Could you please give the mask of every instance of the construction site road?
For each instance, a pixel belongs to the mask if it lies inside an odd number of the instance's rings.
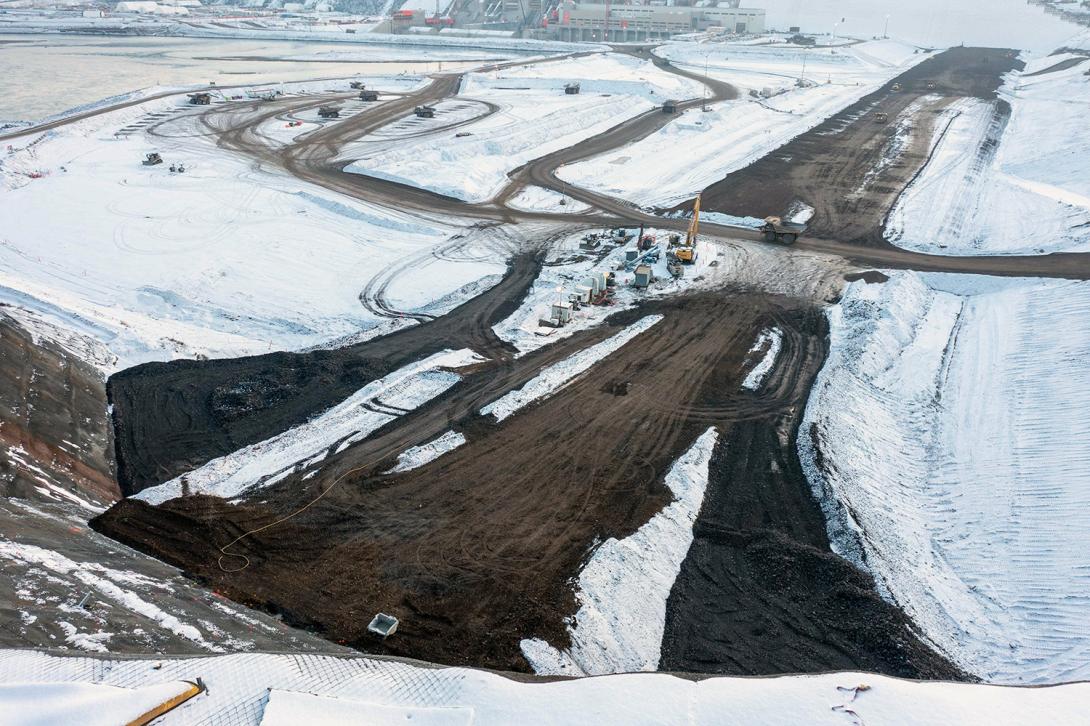
[[[888,83],[762,158],[706,188],[701,195],[704,210],[759,217],[784,215],[799,202],[815,209],[808,226],[814,236],[862,245],[890,247],[883,234],[888,214],[901,194],[929,158],[937,120],[951,103],[969,98],[995,102],[1004,75],[1025,66],[1011,50],[956,47],[927,58]],[[692,201],[676,206],[677,211],[691,207]],[[1009,106],[1003,102],[996,104],[1009,114]]]
[[[335,161],[344,145],[407,115],[415,105],[436,103],[457,93],[463,74],[438,75],[427,87],[306,135],[287,147],[264,144],[252,130],[277,114],[240,117],[235,127],[219,140],[221,144],[322,187],[366,202],[414,213],[432,220],[490,221],[495,223],[548,222],[596,227],[645,225],[662,229],[686,230],[689,220],[662,217],[626,201],[578,187],[556,177],[559,167],[619,148],[644,138],[677,117],[657,111],[644,113],[570,147],[529,162],[512,173],[512,180],[491,203],[474,204],[408,185],[344,171],[347,162]],[[931,255],[898,248],[876,239],[874,233],[911,176],[912,165],[896,164],[898,178],[880,185],[881,203],[870,203],[862,238],[854,217],[842,211],[836,218],[849,220],[845,238],[827,235],[804,236],[792,249],[835,255],[862,269],[882,268],[1005,276],[1090,280],[1090,253],[1069,253],[992,257]],[[932,72],[944,84],[930,90],[941,94],[946,87],[954,95],[993,92],[1003,68],[1013,62],[1005,51],[958,48],[939,54],[886,85],[877,95],[900,110],[920,94],[920,81]],[[821,158],[834,158],[841,150],[854,162],[853,171],[840,173],[844,183],[866,176],[866,165],[876,162],[876,140],[888,139],[889,130],[860,113],[877,101],[865,99],[791,143],[814,146],[816,139],[828,147]],[[570,214],[514,210],[504,204],[531,183],[558,192],[598,211]],[[775,249],[756,230],[704,222],[700,227],[705,237],[756,242]],[[806,189],[821,189],[821,159],[812,164],[801,162],[791,167],[791,174],[819,179]],[[803,189],[763,182],[750,185],[754,189],[783,189],[784,205],[804,195]],[[711,101],[734,97],[734,88],[709,79]],[[276,107],[281,114],[296,104],[307,107],[318,102],[313,98],[284,100]],[[705,79],[656,58],[659,68],[697,80]],[[752,165],[775,164],[785,156],[780,149]],[[965,55],[984,54],[985,64],[965,63]],[[850,131],[827,137],[822,135],[839,123]],[[830,191],[824,198],[833,209],[842,196]],[[898,94],[892,90],[895,83],[907,83],[913,91]],[[690,99],[680,103],[682,109],[699,106],[705,99]],[[759,213],[752,209],[737,207],[733,213]],[[969,68],[967,80],[957,77],[962,68]],[[870,156],[856,153],[864,146],[872,152]],[[207,113],[224,113],[227,104]],[[717,186],[708,191],[714,204]],[[736,174],[756,174],[748,167]],[[733,184],[734,174],[720,185]]]

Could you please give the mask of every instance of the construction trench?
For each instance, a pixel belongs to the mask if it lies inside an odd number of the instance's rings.
[[[573,582],[596,542],[630,535],[672,500],[662,476],[702,432],[712,425],[721,433],[693,540],[668,600],[662,670],[749,675],[859,669],[913,678],[963,679],[967,676],[921,640],[905,614],[879,596],[870,578],[830,551],[823,515],[801,470],[796,449],[799,420],[828,346],[824,294],[770,292],[740,283],[645,303],[520,358],[491,329],[521,305],[553,242],[574,229],[646,223],[672,229],[685,225],[556,180],[557,167],[645,137],[670,119],[647,114],[513,172],[510,186],[489,204],[473,205],[398,184],[343,172],[335,158],[342,145],[458,90],[461,76],[448,75],[420,90],[276,148],[254,131],[267,119],[329,102],[326,97],[224,105],[200,113],[200,132],[215,135],[221,147],[340,193],[429,215],[450,215],[513,228],[500,251],[511,260],[502,282],[452,311],[379,338],[335,349],[226,359],[145,364],[111,375],[105,390],[111,404],[117,482],[126,497],[308,420],[395,369],[443,349],[468,347],[487,358],[448,391],[308,470],[296,472],[238,503],[198,494],[155,505],[124,498],[91,522],[94,530],[179,567],[206,587],[334,641],[367,652],[513,671],[528,671],[518,642],[537,636],[562,649],[569,643],[568,621],[577,609]],[[781,214],[797,200],[814,206],[813,236],[781,254],[823,253],[875,285],[882,282],[871,266],[1090,278],[1086,256],[941,258],[898,250],[880,240],[884,216],[925,160],[934,114],[959,95],[993,98],[1001,75],[1017,64],[1006,50],[953,49],[923,62],[890,85],[703,192],[705,208],[752,215]],[[498,423],[478,411],[545,367],[608,337],[649,313],[665,316],[653,330],[633,339],[552,396]],[[912,142],[857,195],[848,195],[881,159],[893,130],[867,117],[877,107],[894,117],[917,101]],[[571,215],[515,211],[505,202],[530,183],[561,191],[595,209]],[[451,429],[466,435],[467,443],[421,468],[384,475],[399,453]],[[772,325],[784,333],[783,350],[757,392],[741,388],[754,339]],[[380,641],[366,631],[375,612],[394,613],[402,620],[396,636]],[[706,234],[746,239],[746,232],[708,225]],[[360,300],[397,316],[374,290]],[[818,270],[812,274],[843,281],[840,267]],[[712,89],[717,100],[732,97],[722,83]]]

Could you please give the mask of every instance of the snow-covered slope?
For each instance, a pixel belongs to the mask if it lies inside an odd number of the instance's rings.
[[[855,672],[772,678],[714,678],[690,680],[664,674],[630,674],[544,683],[513,680],[494,673],[461,668],[439,668],[393,660],[302,655],[235,655],[195,659],[105,660],[51,656],[35,652],[0,651],[0,682],[98,684],[130,688],[201,678],[209,689],[155,722],[164,725],[206,723],[240,726],[292,724],[400,724],[502,726],[513,724],[555,725],[590,724],[638,726],[730,724],[841,726],[848,724],[979,724],[1080,723],[1090,707],[1090,684],[1081,683],[1047,688],[1019,688],[935,682],[920,683]],[[34,711],[7,709],[3,714],[9,726],[36,724]]]
[[[1086,109],[1090,104],[1090,62],[1068,53],[1032,61],[1023,72],[1008,75],[998,103],[967,99],[954,105],[937,125],[932,159],[897,202],[885,231],[889,240],[904,248],[942,254],[1027,254],[1090,250],[1090,136],[1086,132]],[[1076,63],[1068,69],[1037,74],[1067,61]]]
[[[598,546],[579,575],[576,596],[581,605],[570,628],[572,647],[562,653],[541,639],[526,639],[521,642],[522,652],[537,674],[548,675],[594,675],[657,670],[660,660],[668,597],[693,540],[692,527],[701,509],[708,480],[708,466],[719,435],[713,427],[702,434],[666,474],[664,481],[676,498],[633,534],[621,540],[611,538]]]
[[[830,310],[831,351],[814,387],[800,431],[799,451],[807,473],[830,519],[830,535],[839,551],[873,573],[883,593],[906,610],[928,639],[965,669],[993,683],[1046,683],[1090,677],[1090,627],[1084,615],[1090,603],[1090,557],[1085,536],[1090,526],[1090,390],[1086,362],[1090,354],[1090,284],[1081,282],[1016,280],[895,272],[887,284],[852,283],[842,301]]]

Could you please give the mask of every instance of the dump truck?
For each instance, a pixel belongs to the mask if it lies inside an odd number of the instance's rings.
[[[796,242],[798,237],[806,231],[808,225],[784,221],[779,217],[771,216],[765,218],[764,224],[758,228],[762,233],[765,241],[791,245]]]
[[[359,100],[367,102],[373,102],[379,100],[379,95],[377,91],[373,90],[361,90],[359,96]]]
[[[318,114],[320,118],[338,118],[340,115],[340,109],[337,107],[327,106],[319,107]]]

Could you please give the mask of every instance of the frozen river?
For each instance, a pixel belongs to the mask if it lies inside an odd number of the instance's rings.
[[[221,85],[248,83],[258,84],[372,73],[431,72],[475,65],[482,60],[513,55],[490,50],[455,48],[439,50],[396,46],[266,40],[232,40],[187,38],[32,35],[0,35],[0,121],[36,120],[107,97],[154,85],[173,86],[201,84],[213,81]]]

